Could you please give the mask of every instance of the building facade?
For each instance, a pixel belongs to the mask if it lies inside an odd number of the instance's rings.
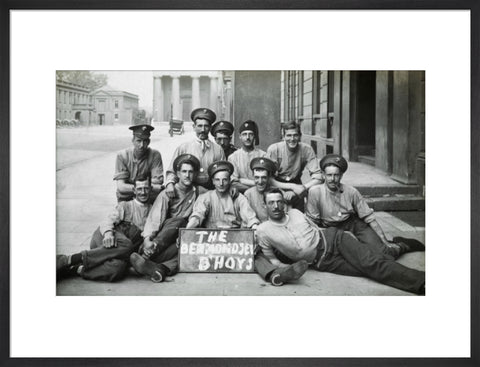
[[[417,184],[424,185],[425,149],[425,71],[282,71],[281,76],[281,122],[296,120],[302,124],[303,140],[311,145],[319,158],[329,153],[340,153],[349,160],[371,164],[385,172],[397,181],[407,184]]]
[[[72,83],[57,81],[56,86],[56,120],[62,121],[66,119],[70,120],[74,119],[79,121],[83,125],[87,125],[91,123],[95,120],[94,109],[89,89]]]
[[[133,119],[139,107],[139,99],[138,95],[113,88],[107,85],[92,92],[91,95],[92,102],[95,110],[94,116],[94,123],[97,125],[108,125],[123,124],[128,125],[132,124]]]
[[[223,73],[220,71],[155,71],[153,74],[153,121],[168,121],[173,118],[186,121],[190,121],[190,114],[193,109],[201,107],[206,107],[215,111],[218,119],[223,118],[225,114],[226,107],[223,92]]]

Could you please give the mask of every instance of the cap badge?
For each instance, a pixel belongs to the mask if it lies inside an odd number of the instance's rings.
[[[223,126],[225,124],[222,122],[220,122],[220,126]]]
[[[264,160],[262,158],[260,161],[261,164],[264,164]]]
[[[142,129],[144,131],[148,128],[145,126],[143,126]]]
[[[208,110],[204,109],[203,112],[206,113],[207,111]]]
[[[247,123],[245,123],[245,127],[248,127],[250,125]]]
[[[338,156],[336,159],[336,162],[339,162],[340,160],[340,158]]]
[[[217,164],[214,164],[213,167],[216,168],[217,168]]]

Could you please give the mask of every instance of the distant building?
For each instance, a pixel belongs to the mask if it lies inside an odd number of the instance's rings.
[[[71,120],[74,119],[78,120],[82,125],[87,125],[95,121],[94,109],[91,96],[89,95],[90,91],[89,89],[72,83],[57,81],[56,86],[56,119],[61,121],[65,119]]]
[[[94,91],[90,94],[95,110],[95,124],[100,125],[106,125],[123,124],[127,125],[131,124],[139,105],[139,99],[138,95],[116,89],[113,88],[107,85]]]
[[[223,118],[226,108],[224,102],[222,89],[223,83],[221,71],[153,71],[153,117],[154,121],[168,121],[172,118],[181,119],[185,121],[190,121],[190,114],[193,109],[200,107],[206,107],[214,110],[218,118]]]

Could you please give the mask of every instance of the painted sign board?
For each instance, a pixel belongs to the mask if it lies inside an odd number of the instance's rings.
[[[254,272],[254,234],[253,230],[247,229],[210,229],[197,228],[193,229],[180,229],[179,270],[181,272],[248,273]]]

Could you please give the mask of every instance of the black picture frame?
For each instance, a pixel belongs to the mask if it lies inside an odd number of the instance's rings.
[[[216,0],[195,1],[191,0],[174,0],[158,1],[152,0],[132,1],[124,0],[110,1],[100,0],[76,1],[42,0],[38,1],[28,0],[12,0],[2,2],[0,17],[1,41],[0,74],[0,109],[2,129],[0,149],[0,221],[3,225],[0,231],[0,366],[105,366],[114,365],[119,367],[126,366],[265,366],[453,366],[480,366],[479,347],[480,279],[478,265],[480,263],[478,242],[480,238],[480,196],[479,188],[480,166],[480,123],[479,53],[480,33],[480,2],[473,0],[448,0],[444,1],[426,0],[413,1],[401,0],[306,0],[293,2],[286,0],[277,1],[233,0],[228,1]],[[10,270],[9,265],[10,247],[10,152],[9,126],[10,112],[9,108],[10,32],[9,11],[20,9],[90,9],[94,10],[137,9],[314,9],[358,10],[360,9],[413,10],[466,9],[471,11],[471,207],[471,358],[269,358],[139,358],[9,358],[10,345]],[[408,344],[409,340],[391,340],[399,345]]]

